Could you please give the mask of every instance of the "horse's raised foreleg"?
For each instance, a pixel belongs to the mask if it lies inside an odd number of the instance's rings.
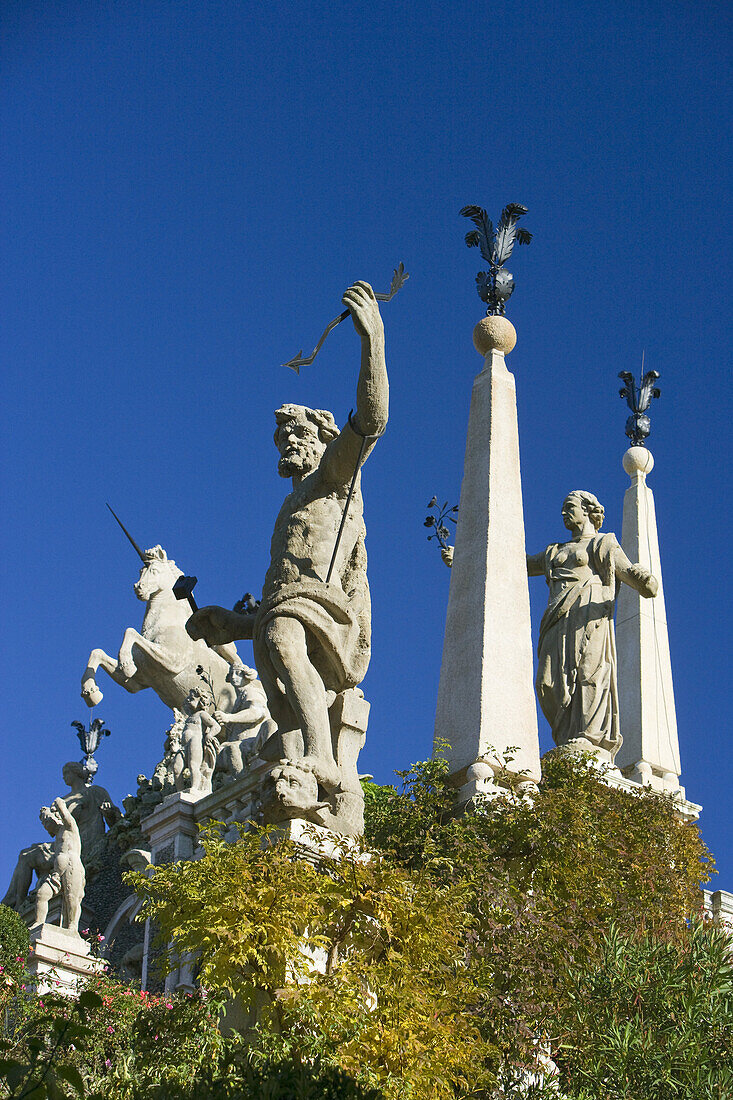
[[[101,649],[94,649],[90,655],[87,667],[82,678],[82,696],[89,707],[94,707],[102,700],[103,694],[96,683],[95,674],[100,667],[117,683],[126,688],[129,692],[134,693],[142,689],[143,685],[138,684],[134,681],[127,680],[118,667],[118,662]]]
[[[190,653],[173,650],[163,646],[146,638],[133,628],[128,628],[125,633],[119,653],[118,664],[121,671],[128,679],[135,675],[138,669],[137,660],[141,654],[150,659],[160,670],[176,675],[182,671],[190,661]],[[135,654],[134,649],[140,652]]]

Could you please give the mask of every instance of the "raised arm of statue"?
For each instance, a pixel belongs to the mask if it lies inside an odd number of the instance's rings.
[[[527,566],[527,571],[529,576],[540,576],[545,574],[545,568],[546,550],[538,554],[526,556]]]
[[[67,828],[71,829],[73,833],[78,833],[78,827],[76,822],[71,814],[65,801],[61,798],[56,798],[53,804],[53,808],[59,816]]]
[[[652,598],[656,596],[659,587],[657,578],[645,570],[641,566],[630,561],[621,547],[617,545],[614,554],[614,565],[617,578],[636,590],[645,598]]]
[[[358,459],[363,435],[376,437],[367,444],[362,459],[363,463],[386,426],[388,417],[389,391],[385,357],[385,345],[383,324],[374,292],[368,283],[359,280],[345,292],[342,301],[350,310],[355,328],[361,339],[362,350],[353,427],[345,425],[339,436],[328,445],[320,467],[325,480],[341,484],[350,480]]]

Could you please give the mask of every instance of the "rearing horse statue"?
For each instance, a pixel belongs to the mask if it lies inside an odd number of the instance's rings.
[[[231,688],[225,681],[229,666],[238,660],[235,644],[210,647],[202,640],[193,641],[184,629],[191,612],[187,601],[177,599],[172,590],[176,579],[184,574],[160,545],[142,552],[128,535],[143,562],[139,579],[134,586],[136,596],[147,604],[141,632],[129,627],[125,632],[116,660],[100,648],[91,652],[82,680],[82,696],[90,707],[96,706],[104,696],[94,678],[99,666],[131,694],[151,687],[167,707],[182,709],[191,689],[206,682],[211,690],[218,710],[229,711],[236,698]]]

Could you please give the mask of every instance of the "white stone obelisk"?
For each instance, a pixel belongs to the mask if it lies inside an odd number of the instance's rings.
[[[623,456],[623,466],[632,481],[624,496],[622,546],[628,558],[653,574],[660,581],[656,598],[645,600],[628,585],[622,585],[617,601],[616,622],[620,728],[624,741],[615,762],[625,776],[658,790],[674,792],[680,789],[679,778],[681,772],[677,725],[654,498],[645,478],[654,466],[653,456],[645,446],[631,446]]]
[[[507,750],[514,749],[510,770],[536,782],[541,776],[534,690],[530,611],[521,485],[515,381],[504,360],[517,341],[513,325],[503,316],[484,317],[474,329],[474,343],[485,362],[473,385],[438,694],[435,729],[436,751],[447,741],[446,755],[462,800],[494,789],[493,776]]]

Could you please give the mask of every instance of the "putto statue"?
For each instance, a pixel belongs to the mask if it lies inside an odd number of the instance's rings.
[[[655,577],[628,560],[613,533],[599,534],[605,511],[593,493],[577,490],[566,496],[562,511],[563,522],[573,537],[567,542],[551,544],[544,552],[527,558],[529,576],[544,575],[550,590],[549,601],[540,626],[536,688],[541,708],[551,727],[555,744],[577,750],[596,750],[600,758],[612,763],[623,741],[619,730],[615,642],[613,616],[618,587],[624,581],[646,598],[655,597],[659,586]]]
[[[385,362],[383,325],[372,287],[359,281],[347,290],[342,300],[350,312],[362,346],[355,413],[340,432],[331,412],[286,404],[276,411],[275,442],[280,455],[279,475],[292,479],[292,489],[279,512],[271,542],[271,558],[259,606],[253,611],[231,611],[218,607],[201,608],[186,624],[191,637],[217,647],[245,637],[253,640],[255,662],[278,733],[276,751],[263,749],[266,759],[282,760],[315,776],[321,800],[338,794],[345,774],[339,760],[339,732],[332,733],[329,715],[337,697],[358,687],[369,664],[371,615],[366,568],[365,533],[359,469],[386,428],[388,412],[388,382]]]
[[[213,699],[203,684],[192,688],[184,705],[184,718],[178,735],[183,766],[176,778],[176,789],[187,790],[202,795],[210,793],[212,788],[212,778],[219,745],[217,736],[222,727],[214,719],[209,712],[213,707]]]
[[[142,552],[128,534],[143,562],[139,578],[133,587],[137,598],[146,603],[141,633],[131,627],[126,630],[116,660],[100,648],[91,652],[82,680],[82,696],[91,708],[104,698],[94,678],[99,667],[131,694],[150,687],[170,709],[182,709],[192,688],[201,685],[201,674],[196,670],[202,665],[211,684],[214,697],[222,700],[221,709],[228,709],[235,695],[226,685],[229,664],[237,659],[236,646],[230,645],[208,647],[204,641],[195,641],[186,633],[185,624],[191,612],[188,603],[177,598],[173,591],[175,583],[183,573],[160,545]]]
[[[216,761],[214,780],[215,787],[237,779],[245,770],[247,760],[256,754],[261,746],[277,730],[274,721],[270,718],[264,689],[258,679],[256,670],[242,664],[233,664],[229,670],[227,680],[236,692],[236,700],[230,713],[216,709],[212,717],[221,726],[220,745]]]
[[[54,839],[51,847],[50,868],[38,882],[34,925],[45,924],[51,899],[60,894],[61,898],[60,927],[77,933],[86,883],[85,869],[82,860],[82,841],[77,823],[64,800],[57,797],[52,808],[42,807],[40,813],[41,822]]]
[[[110,795],[103,787],[93,784],[88,786],[85,765],[74,761],[66,763],[62,770],[63,780],[71,788],[62,800],[77,823],[80,838],[82,859],[87,868],[93,866],[103,844],[105,836],[105,826],[113,826],[120,819],[120,811],[112,802]],[[47,842],[39,842],[21,850],[6,896],[2,899],[4,904],[18,911],[23,907],[30,889],[34,871],[40,881],[52,871],[54,857],[53,846]]]

